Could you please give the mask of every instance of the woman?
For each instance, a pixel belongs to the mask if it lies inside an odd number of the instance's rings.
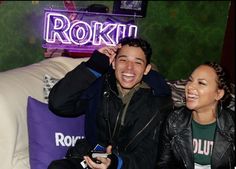
[[[186,106],[177,109],[172,112],[167,119],[163,131],[160,157],[158,160],[158,169],[163,168],[204,169],[233,169],[235,165],[235,145],[234,143],[235,139],[234,135],[235,129],[235,122],[234,124],[235,117],[234,112],[226,109],[226,104],[230,96],[230,91],[226,79],[225,74],[221,66],[215,63],[206,63],[197,67],[190,76],[185,88],[186,102]]]

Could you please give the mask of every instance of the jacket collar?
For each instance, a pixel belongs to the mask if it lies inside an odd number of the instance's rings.
[[[223,129],[225,125],[224,124],[223,116],[224,116],[222,113],[222,105],[220,104],[218,104],[217,109],[217,113],[216,111],[217,115],[217,125],[220,130],[224,130]]]
[[[117,85],[116,87],[116,82],[115,73],[113,69],[111,68],[108,73],[105,74],[105,85],[107,86],[108,90],[112,91],[114,93],[118,96],[119,95]]]

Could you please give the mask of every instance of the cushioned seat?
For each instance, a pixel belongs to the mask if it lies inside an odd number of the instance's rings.
[[[27,113],[26,109],[28,96],[31,96],[36,99],[40,101],[45,102],[43,91],[43,79],[45,74],[47,74],[60,79],[69,71],[83,61],[87,60],[87,58],[76,59],[63,57],[56,57],[54,58],[46,59],[40,62],[27,66],[19,68],[14,69],[0,73],[0,114],[1,118],[0,125],[0,131],[1,135],[0,140],[0,149],[1,169],[29,169],[29,147],[28,140],[27,117],[26,119]]]

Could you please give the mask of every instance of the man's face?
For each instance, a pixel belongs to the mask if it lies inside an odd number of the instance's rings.
[[[115,71],[115,75],[122,93],[125,94],[140,83],[142,79],[143,75],[145,75],[149,72],[151,68],[151,64],[146,65],[147,63],[145,55],[143,51],[140,47],[135,47],[127,45],[125,45],[120,48],[116,57],[113,63],[113,68]]]

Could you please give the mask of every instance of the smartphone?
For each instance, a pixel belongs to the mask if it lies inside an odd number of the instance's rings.
[[[98,144],[97,144],[93,150],[91,152],[91,156],[93,160],[97,163],[102,163],[100,161],[95,158],[100,157],[107,158],[108,156],[108,154],[106,152],[106,148]]]
[[[102,157],[105,158],[109,157],[108,156],[108,154],[103,152],[92,152],[92,156],[91,154],[92,158]]]

